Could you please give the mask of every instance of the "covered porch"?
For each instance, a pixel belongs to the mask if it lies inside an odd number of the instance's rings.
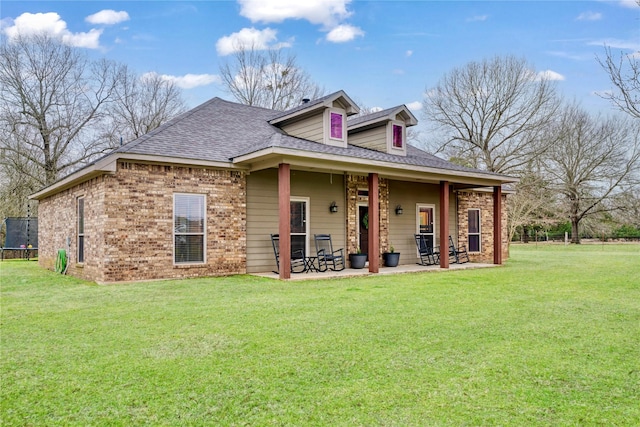
[[[425,266],[414,264],[403,264],[396,267],[380,267],[377,273],[370,272],[368,268],[360,269],[355,269],[347,268],[341,271],[311,272],[307,272],[291,274],[289,280],[294,281],[333,279],[368,276],[374,274],[391,276],[401,274],[432,273],[451,271],[457,271],[473,269],[489,268],[499,266],[498,264],[478,263],[465,263],[463,264],[452,264],[447,268],[443,269],[439,265]],[[252,275],[274,279],[279,279],[280,275],[274,272],[268,272],[266,273],[255,273]]]
[[[368,272],[373,274],[380,273],[381,237],[386,237],[386,247],[389,239],[388,231],[381,234],[380,219],[381,214],[389,215],[388,199],[386,205],[380,201],[380,174],[369,172],[367,176],[367,207],[368,219],[367,234],[369,261]],[[280,236],[291,236],[291,212],[290,208],[291,194],[291,164],[282,162],[278,166],[278,190],[279,224],[278,231]],[[439,180],[439,222],[438,233],[440,245],[444,248],[448,245],[451,230],[450,223],[450,205],[451,184],[449,180]],[[502,265],[502,184],[493,186],[493,236],[498,236],[493,238],[493,264]],[[279,244],[280,261],[279,274],[279,279],[291,279],[291,239],[280,239]],[[439,268],[444,269],[450,268],[449,256],[441,256]],[[352,198],[347,194],[348,209],[353,207]],[[351,224],[347,220],[347,235]],[[473,186],[473,184],[464,184],[464,186]],[[436,230],[434,230],[434,243]]]
[[[258,162],[250,161],[247,191],[247,273],[271,277],[277,269],[279,279],[303,279],[291,271],[291,253],[303,248],[308,257],[315,255],[314,234],[327,233],[332,235],[335,247],[343,248],[347,269],[336,276],[362,275],[363,271],[349,268],[349,254],[355,253],[365,238],[369,259],[365,274],[388,273],[382,262],[382,254],[394,246],[403,253],[400,260],[402,270],[393,267],[389,273],[447,269],[451,267],[448,257],[442,257],[436,267],[415,266],[416,250],[414,233],[422,232],[422,224],[416,225],[416,218],[424,206],[431,210],[433,223],[430,232],[434,246],[449,241],[449,235],[458,243],[459,217],[454,192],[483,186],[488,192],[489,207],[482,212],[495,218],[483,231],[492,247],[488,258],[477,260],[481,264],[502,264],[504,239],[491,237],[503,235],[502,186],[505,177],[469,172],[445,171],[439,169],[403,166],[398,167],[373,161],[366,164],[356,164],[345,159],[317,157],[313,159],[298,155],[277,155],[270,153]],[[276,265],[270,238],[271,233],[292,238],[278,241],[279,266]],[[300,223],[301,207],[306,214],[301,227],[307,226],[305,233],[291,228]],[[325,273],[308,273],[301,275],[308,278],[327,277]],[[362,228],[362,211],[367,213],[367,226]],[[398,215],[400,206],[406,213]],[[456,265],[455,268],[470,268]]]

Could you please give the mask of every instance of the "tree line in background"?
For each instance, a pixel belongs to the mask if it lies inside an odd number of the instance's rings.
[[[434,87],[427,90],[424,102],[424,112],[436,137],[427,142],[430,151],[439,153],[459,164],[517,177],[520,181],[514,186],[515,194],[508,196],[509,233],[512,238],[515,234],[569,225],[572,243],[580,243],[581,232],[588,234],[612,234],[616,228],[627,227],[640,230],[640,98],[637,56],[622,56],[618,62],[609,49],[605,49],[607,59],[601,62],[617,90],[603,95],[625,114],[605,116],[589,114],[578,103],[562,100],[552,82],[542,73],[534,73],[534,68],[523,59],[510,56],[487,59],[481,62],[471,62],[446,74]]]
[[[427,90],[424,101],[424,119],[430,126],[428,139],[412,131],[412,142],[459,164],[520,178],[508,198],[510,236],[555,228],[570,227],[573,243],[579,243],[581,233],[612,232],[617,229],[640,230],[640,68],[637,55],[615,55],[605,47],[605,59],[596,58],[610,78],[615,90],[602,95],[624,114],[606,116],[590,114],[577,103],[562,100],[551,80],[539,73],[524,59],[511,56],[497,57],[470,63],[446,73],[435,86]],[[153,73],[138,75],[125,65],[106,60],[91,61],[79,49],[67,46],[45,34],[1,41],[0,49],[0,182],[1,216],[24,216],[29,206],[27,196],[121,145],[147,133],[187,110],[180,90],[173,82]],[[261,51],[250,46],[238,49],[233,58],[219,69],[227,93],[240,103],[284,111],[298,105],[303,98],[315,99],[325,93],[296,62],[295,56],[284,54],[282,50]]]

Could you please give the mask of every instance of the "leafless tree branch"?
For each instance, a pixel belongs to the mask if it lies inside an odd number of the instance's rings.
[[[232,61],[228,62],[220,67],[220,74],[226,90],[240,103],[278,110],[285,110],[299,105],[303,98],[315,99],[323,95],[324,89],[313,83],[308,74],[297,66],[295,56],[285,55],[281,49],[263,51],[257,50],[255,46],[238,46]]]

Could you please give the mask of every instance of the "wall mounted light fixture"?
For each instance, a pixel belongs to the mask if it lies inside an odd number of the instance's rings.
[[[330,204],[329,209],[329,211],[332,213],[337,213],[338,211],[338,206],[337,206],[335,201],[334,201]]]
[[[397,205],[395,209],[396,216],[397,215],[402,215],[403,213],[403,209],[401,205]]]

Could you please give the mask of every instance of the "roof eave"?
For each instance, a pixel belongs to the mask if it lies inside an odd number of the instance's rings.
[[[29,199],[40,200],[91,179],[103,175],[111,175],[115,173],[117,169],[117,161],[122,160],[136,161],[147,163],[158,163],[191,166],[198,166],[214,168],[233,169],[240,168],[231,162],[223,162],[162,156],[121,152],[117,152],[102,159],[93,164],[88,166],[73,173],[51,185],[29,196]]]
[[[317,169],[336,170],[342,170],[354,173],[362,173],[377,172],[387,177],[400,179],[407,178],[414,180],[427,177],[431,180],[439,180],[464,183],[479,187],[499,185],[504,183],[517,182],[517,178],[497,174],[468,171],[462,171],[375,160],[331,154],[279,147],[270,147],[255,152],[243,155],[233,159],[235,165],[242,165],[252,170],[266,169],[278,164],[290,161],[292,165],[305,166]]]
[[[116,161],[115,156],[108,156],[92,164],[79,170],[27,197],[33,200],[40,200],[81,183],[93,178],[106,174],[112,174],[116,172]]]

